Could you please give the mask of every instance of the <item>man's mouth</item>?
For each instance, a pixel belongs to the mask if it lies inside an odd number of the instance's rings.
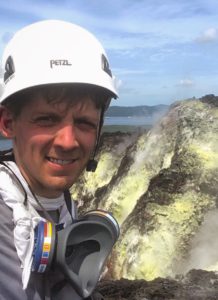
[[[75,159],[70,159],[66,160],[58,159],[50,157],[47,157],[48,160],[53,163],[61,165],[67,165],[72,163],[77,160]]]

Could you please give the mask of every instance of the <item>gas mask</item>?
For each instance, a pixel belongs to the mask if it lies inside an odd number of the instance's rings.
[[[51,268],[56,268],[61,271],[66,279],[79,295],[83,298],[90,296],[95,288],[102,272],[106,261],[113,247],[119,236],[119,226],[117,222],[110,213],[100,210],[96,210],[88,212],[69,226],[60,230],[59,230],[50,222],[45,222],[41,221],[35,229],[35,244],[34,248],[32,269],[34,272],[43,273],[47,271]]]

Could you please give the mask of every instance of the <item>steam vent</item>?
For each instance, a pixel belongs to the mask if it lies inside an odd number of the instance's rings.
[[[98,167],[95,173],[84,173],[77,185],[73,186],[72,193],[73,198],[79,202],[79,213],[97,208],[110,211],[120,224],[121,235],[110,258],[103,278],[100,284],[100,288],[106,299],[148,299],[218,299],[218,247],[218,96],[208,95],[199,99],[191,99],[175,102],[168,111],[150,131],[139,130],[133,133],[104,133],[101,140],[100,150],[97,158],[99,162]],[[129,288],[129,294],[124,295]]]

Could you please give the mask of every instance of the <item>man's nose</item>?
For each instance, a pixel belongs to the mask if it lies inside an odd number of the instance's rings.
[[[60,147],[64,149],[65,150],[70,150],[74,148],[77,148],[79,145],[77,138],[75,126],[72,124],[67,124],[57,130],[55,141],[55,145]]]

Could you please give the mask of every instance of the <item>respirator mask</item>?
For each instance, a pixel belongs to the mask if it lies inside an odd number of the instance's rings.
[[[100,210],[94,210],[88,212],[77,220],[72,224],[60,230],[53,223],[41,221],[35,229],[35,243],[33,257],[32,271],[40,273],[47,272],[50,268],[57,269],[62,272],[64,276],[77,293],[83,298],[90,296],[95,288],[102,272],[107,258],[111,252],[112,248],[119,236],[119,226],[117,222],[110,213]]]

